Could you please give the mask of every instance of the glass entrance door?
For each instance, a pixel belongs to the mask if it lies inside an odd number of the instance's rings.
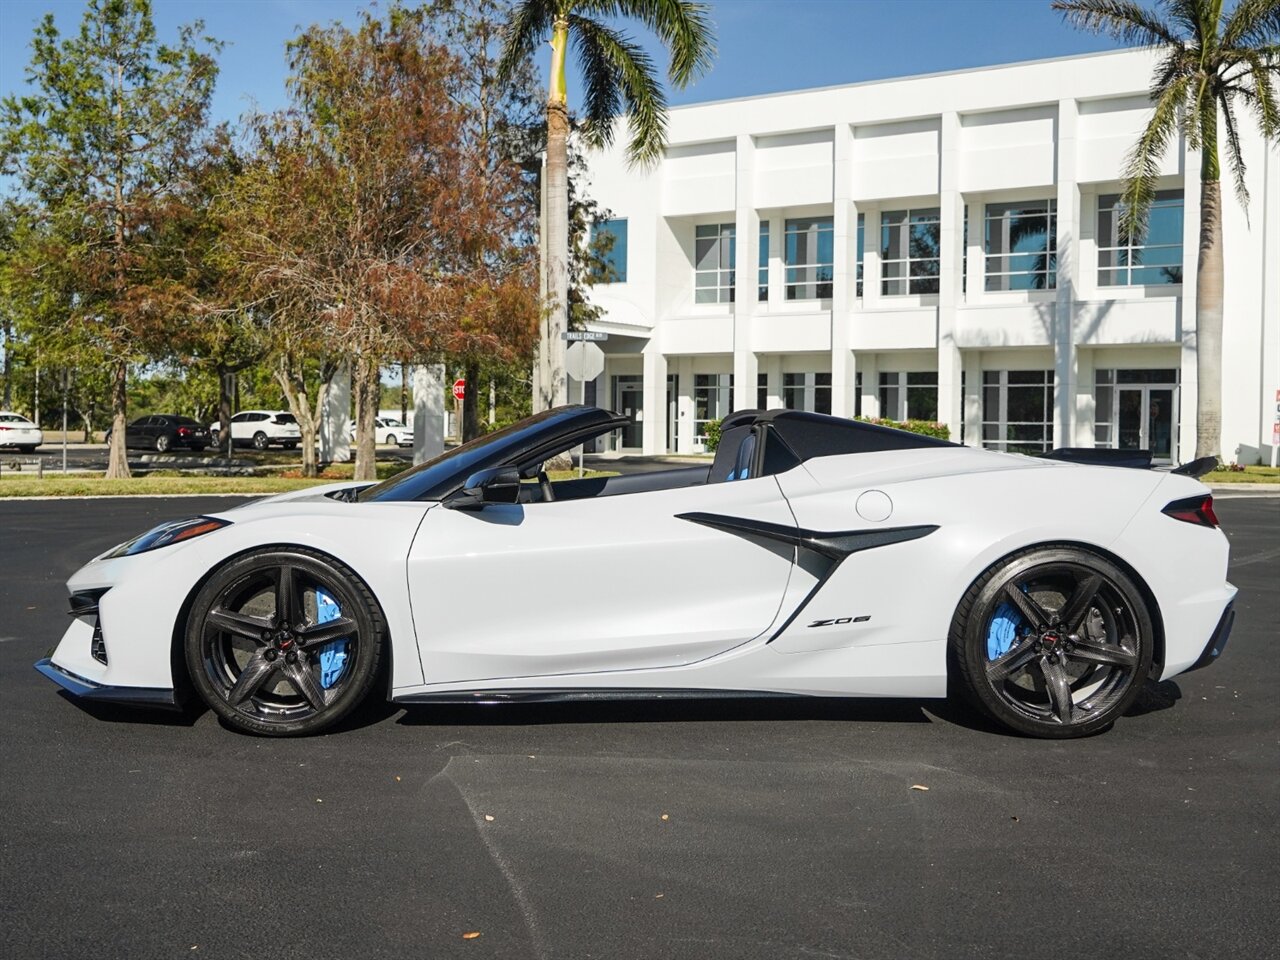
[[[1143,449],[1151,451],[1153,459],[1158,462],[1172,462],[1174,455],[1174,390],[1168,387],[1134,386],[1118,386],[1117,421],[1117,445],[1119,449]]]
[[[614,450],[639,449],[642,445],[643,393],[643,377],[634,375],[620,375],[614,377],[614,402],[613,409],[627,418],[630,422],[615,433]]]

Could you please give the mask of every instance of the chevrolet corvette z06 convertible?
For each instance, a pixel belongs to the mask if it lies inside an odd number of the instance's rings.
[[[569,406],[546,411],[374,485],[343,483],[272,497],[220,512],[163,524],[93,559],[69,580],[72,625],[38,671],[85,700],[173,706],[193,692],[234,729],[273,736],[326,730],[382,683],[396,703],[732,696],[944,697],[953,689],[1013,731],[1041,737],[1075,737],[1106,729],[1124,712],[1147,678],[1166,678],[1206,664],[1219,655],[1231,626],[1234,589],[1225,579],[1229,551],[1206,488],[1190,475],[1074,461],[1115,453],[1068,451],[1046,459],[990,452],[863,423],[797,411],[745,411],[726,418],[714,463],[658,472],[549,481],[544,462],[627,424],[626,418],[595,407]]]

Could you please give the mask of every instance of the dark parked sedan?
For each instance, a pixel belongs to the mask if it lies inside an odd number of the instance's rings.
[[[194,419],[185,416],[161,414],[141,417],[127,425],[125,442],[127,448],[144,448],[163,453],[175,448],[188,448],[200,452],[210,445],[211,441],[209,430]],[[110,443],[110,431],[106,441]]]

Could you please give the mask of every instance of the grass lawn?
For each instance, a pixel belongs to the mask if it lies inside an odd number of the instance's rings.
[[[1235,471],[1224,469],[1215,470],[1200,478],[1205,484],[1234,483],[1246,484],[1263,483],[1280,483],[1280,467],[1274,468],[1267,466],[1247,466],[1241,471]]]

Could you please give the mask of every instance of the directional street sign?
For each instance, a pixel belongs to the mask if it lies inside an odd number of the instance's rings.
[[[604,366],[604,353],[595,343],[578,341],[570,344],[566,351],[566,370],[569,376],[578,381],[593,380],[603,372]]]
[[[609,340],[609,334],[605,332],[591,331],[567,331],[562,334],[562,338],[569,341],[593,341],[600,342]]]

